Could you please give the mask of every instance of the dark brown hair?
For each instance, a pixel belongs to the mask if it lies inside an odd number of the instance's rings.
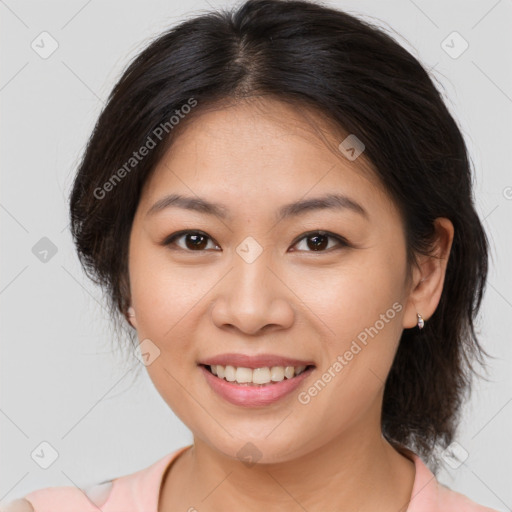
[[[488,240],[474,207],[471,170],[467,149],[459,129],[430,77],[419,61],[380,28],[341,11],[308,1],[249,0],[235,9],[204,13],[181,23],[154,40],[125,70],[112,92],[89,141],[74,182],[70,200],[71,228],[80,260],[89,277],[105,288],[112,318],[125,324],[124,316],[130,302],[127,266],[129,233],[143,186],[177,133],[170,118],[181,118],[177,127],[192,121],[197,112],[222,100],[267,95],[301,106],[313,106],[316,111],[365,143],[365,154],[379,179],[402,213],[410,265],[418,254],[430,254],[434,233],[433,224],[436,217],[447,217],[454,224],[455,232],[439,306],[422,330],[405,328],[385,388],[382,415],[382,432],[396,446],[409,446],[429,462],[435,448],[448,446],[454,438],[462,404],[471,386],[472,363],[486,354],[476,338],[474,322],[482,300],[488,268]],[[149,138],[157,144],[142,158],[132,161],[134,150],[148,145]]]

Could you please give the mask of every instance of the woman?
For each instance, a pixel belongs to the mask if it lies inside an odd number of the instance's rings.
[[[127,322],[140,345],[140,359],[162,397],[193,433],[195,442],[162,458],[149,467],[85,490],[72,487],[37,489],[11,505],[19,510],[188,511],[246,510],[473,511],[491,511],[439,483],[427,465],[437,468],[436,450],[453,450],[460,408],[470,384],[468,371],[483,354],[472,324],[481,302],[487,275],[488,240],[474,208],[467,148],[458,128],[429,77],[417,60],[382,31],[346,13],[304,1],[249,0],[232,12],[210,12],[180,24],[159,37],[132,62],[115,87],[93,133],[76,176],[70,202],[72,231],[81,262],[90,276],[107,290],[114,319]]]

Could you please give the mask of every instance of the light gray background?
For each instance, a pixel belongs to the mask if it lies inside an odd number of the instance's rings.
[[[1,243],[0,305],[1,309],[0,504],[40,487],[62,485],[82,486],[142,469],[173,450],[192,442],[192,437],[155,390],[145,371],[135,381],[112,347],[108,317],[101,304],[101,293],[81,272],[68,229],[67,199],[75,166],[107,95],[124,67],[153,36],[197,10],[230,5],[234,2],[157,0],[135,2],[90,0],[44,1],[0,0],[1,74],[0,78],[2,179],[0,201]],[[395,37],[429,68],[443,86],[449,107],[462,127],[475,166],[477,206],[490,238],[493,258],[480,326],[482,343],[497,359],[489,361],[489,382],[480,381],[468,405],[457,441],[470,455],[457,470],[446,466],[438,477],[443,483],[479,502],[503,511],[512,509],[511,462],[512,403],[510,321],[512,310],[511,248],[512,178],[510,163],[512,104],[512,38],[512,4],[511,0],[451,1],[442,0],[352,1],[338,0],[324,3],[344,9],[396,32]],[[30,46],[42,31],[48,31],[60,46],[48,59],[42,59]],[[35,463],[30,454],[45,440],[58,451],[58,459],[46,470]],[[455,60],[447,54],[440,43],[455,30],[469,43],[469,48]],[[47,237],[57,246],[57,253],[44,264],[31,251],[42,237]]]

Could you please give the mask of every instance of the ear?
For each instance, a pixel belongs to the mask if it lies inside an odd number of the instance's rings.
[[[133,307],[131,306],[130,306],[127,311],[126,317],[129,323],[136,329],[137,327],[137,323],[135,315],[135,311]]]
[[[411,328],[417,326],[417,313],[421,314],[425,322],[433,315],[439,303],[443,288],[448,260],[453,240],[454,232],[453,224],[449,219],[440,217],[435,220],[436,238],[432,255],[428,256],[420,255],[418,259],[418,265],[413,268],[411,286],[403,318],[403,328]]]

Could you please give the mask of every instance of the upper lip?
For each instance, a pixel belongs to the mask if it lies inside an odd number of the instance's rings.
[[[311,361],[303,360],[270,354],[263,354],[251,356],[243,354],[233,353],[224,353],[202,360],[197,364],[208,365],[215,365],[241,367],[251,368],[252,369],[264,367],[283,366],[295,366],[293,367],[313,365],[315,364]]]

